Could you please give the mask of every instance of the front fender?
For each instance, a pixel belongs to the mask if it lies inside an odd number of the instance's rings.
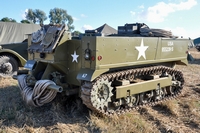
[[[88,81],[92,81],[99,76],[104,73],[108,71],[108,69],[94,70],[86,68],[81,68],[77,76],[77,80],[81,81],[82,80]]]
[[[9,49],[0,49],[0,55],[6,55],[7,54],[12,55],[18,58],[20,62],[22,65],[23,66],[24,66],[26,62],[26,58],[25,60],[21,55],[14,51]]]

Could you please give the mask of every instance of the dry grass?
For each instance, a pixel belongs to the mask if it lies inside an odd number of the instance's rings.
[[[152,133],[156,131],[157,130],[156,127],[152,127],[152,125],[148,123],[143,119],[142,118],[138,112],[136,111],[137,112],[126,113],[125,115],[117,116],[113,116],[112,118],[102,117],[100,118],[94,115],[90,115],[90,118],[87,124],[88,124],[90,128],[92,128],[93,131],[98,130],[99,130],[102,132],[106,132],[113,133],[111,132],[122,133],[128,133],[132,132],[139,133]]]
[[[176,99],[159,104],[153,107],[144,107],[139,110],[119,116],[115,116],[112,118],[103,117],[99,117],[92,113],[81,103],[80,99],[69,98],[58,95],[55,100],[51,103],[39,108],[27,107],[29,106],[25,105],[21,97],[19,89],[16,81],[10,78],[6,79],[0,79],[0,133],[57,133],[80,132],[105,133],[103,132],[114,133],[112,132],[121,133],[121,132],[128,133],[132,132],[139,133],[148,133],[183,132],[181,133],[190,132],[194,133],[200,131],[200,69],[200,53],[195,50],[191,50],[190,54],[191,53],[196,60],[187,66],[177,66],[177,69],[183,71],[185,80],[185,84],[183,92],[181,96]]]

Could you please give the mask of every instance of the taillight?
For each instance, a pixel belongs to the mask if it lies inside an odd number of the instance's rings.
[[[98,56],[97,58],[99,61],[102,60],[102,56]]]
[[[95,56],[92,56],[91,59],[93,61],[95,61]]]

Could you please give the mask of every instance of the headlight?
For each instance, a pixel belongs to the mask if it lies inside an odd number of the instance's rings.
[[[85,52],[85,60],[90,60],[91,56],[91,54],[90,49],[86,49]]]

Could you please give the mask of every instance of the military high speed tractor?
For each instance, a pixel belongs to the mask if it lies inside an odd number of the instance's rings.
[[[86,106],[93,111],[107,115],[118,114],[131,110],[144,105],[153,105],[161,101],[173,98],[179,95],[183,88],[184,80],[182,72],[175,69],[175,65],[187,65],[187,54],[189,39],[180,38],[173,36],[171,32],[161,29],[152,29],[143,23],[134,23],[132,24],[126,24],[123,26],[119,26],[116,34],[105,35],[95,30],[89,30],[78,37],[72,37],[66,25],[45,25],[38,31],[34,33],[34,36],[29,36],[29,40],[28,53],[29,59],[25,65],[25,68],[29,70],[28,74],[20,75],[13,77],[17,79],[22,93],[23,98],[27,104],[37,107],[52,101],[56,97],[57,93],[62,93],[68,96],[76,95],[80,97]]]

